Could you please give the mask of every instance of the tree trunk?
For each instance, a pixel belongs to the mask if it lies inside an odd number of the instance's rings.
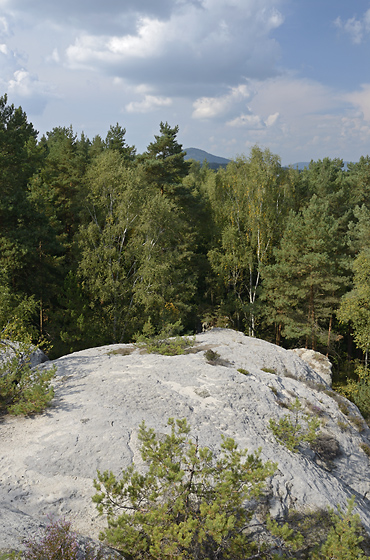
[[[329,354],[330,344],[331,335],[332,327],[332,321],[333,317],[331,314],[329,324],[328,336],[327,345],[327,351],[326,356],[327,358]]]

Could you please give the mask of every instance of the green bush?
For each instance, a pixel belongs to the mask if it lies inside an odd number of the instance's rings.
[[[290,413],[280,418],[278,422],[272,419],[269,420],[269,426],[277,440],[287,447],[290,451],[297,452],[300,445],[304,442],[311,443],[315,442],[317,436],[317,432],[321,424],[317,417],[311,417],[306,413],[304,413],[300,402],[297,397],[294,402],[289,407]],[[300,422],[304,422],[303,427]]]
[[[4,338],[1,343],[2,349],[2,353],[0,357],[0,410],[16,415],[23,414],[27,414],[40,413],[49,405],[54,396],[54,392],[51,386],[51,381],[55,374],[55,367],[46,369],[38,368],[31,368],[30,363],[30,358],[36,347],[32,345],[29,339],[25,338],[21,341],[12,342]]]
[[[159,334],[155,334],[155,329],[150,320],[150,318],[144,326],[142,333],[136,336],[136,342],[138,346],[144,348],[147,353],[156,353],[164,355],[175,355],[184,354],[186,350],[194,345],[195,341],[195,337],[178,336],[180,335],[178,334],[182,329],[182,325],[180,320],[163,328]]]
[[[330,559],[337,560],[361,560],[367,557],[359,545],[364,540],[361,534],[361,524],[359,516],[353,514],[354,502],[354,496],[348,502],[348,509],[344,512],[338,505],[338,513],[330,512],[333,525],[329,532],[326,542],[321,546],[320,550],[312,555],[312,560],[326,560]]]
[[[246,450],[241,451],[231,438],[222,438],[221,454],[217,455],[209,448],[200,446],[197,438],[193,439],[189,436],[190,428],[185,420],[168,420],[171,433],[159,438],[152,429],[147,429],[144,423],[140,424],[139,436],[142,460],[147,464],[143,474],[132,465],[123,471],[121,480],[111,472],[99,472],[95,485],[97,493],[93,498],[100,512],[107,514],[108,526],[101,535],[102,539],[122,551],[125,557],[136,560],[163,560],[167,559],[188,560],[244,559],[259,549],[245,530],[252,516],[256,500],[261,497],[266,480],[275,472],[276,466],[270,462],[263,464],[258,452],[248,455]],[[252,507],[245,508],[247,501]]]
[[[270,373],[276,375],[277,373],[275,369],[271,368],[261,368],[261,371],[268,373]]]
[[[204,355],[208,363],[215,366],[220,357],[220,354],[216,352],[211,349],[207,349],[209,350],[206,350]]]
[[[361,442],[359,446],[365,453],[369,458],[370,456],[370,447],[367,443]]]
[[[362,381],[357,384],[356,391],[353,395],[353,401],[359,409],[362,415],[366,418],[370,418],[370,385],[366,382]]]

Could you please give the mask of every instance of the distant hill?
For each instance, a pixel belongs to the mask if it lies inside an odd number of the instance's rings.
[[[199,162],[202,164],[207,161],[209,168],[217,170],[220,167],[226,167],[231,160],[229,159],[213,155],[203,150],[195,148],[187,148],[183,150],[186,152],[185,160],[194,160]],[[297,162],[288,166],[289,165],[282,166],[286,168],[291,167],[300,171],[304,170],[304,169],[309,167],[310,161],[304,161],[300,162]],[[347,171],[349,162],[345,161],[343,165],[344,170]]]
[[[216,169],[219,167],[225,167],[231,161],[225,158],[216,156],[209,153],[203,150],[195,148],[187,148],[183,151],[186,151],[185,161],[191,159],[203,163],[206,161],[211,169]]]

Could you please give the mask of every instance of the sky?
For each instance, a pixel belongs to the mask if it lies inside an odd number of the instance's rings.
[[[195,147],[226,158],[248,155],[252,146],[256,144],[279,155],[284,165],[305,161],[339,157],[346,161],[355,161],[370,153],[370,0],[202,0],[0,0],[0,95],[8,94],[8,103],[21,106],[41,136],[57,126],[71,126],[78,135],[83,131],[91,140],[98,134],[104,139],[110,126],[118,123],[126,129],[126,141],[142,153],[158,133],[160,121],[179,126],[178,140],[185,147]]]

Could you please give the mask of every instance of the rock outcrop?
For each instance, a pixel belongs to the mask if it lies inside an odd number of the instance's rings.
[[[8,340],[0,340],[0,365],[8,360],[12,358],[17,354],[19,355],[20,359],[23,363],[27,363],[31,367],[35,367],[38,365],[48,361],[49,359],[42,349],[32,345],[26,353],[23,349],[22,351],[22,346],[17,342],[12,342]]]
[[[332,382],[332,365],[330,361],[327,357],[320,353],[313,350],[308,349],[304,348],[290,350],[294,352],[303,360],[314,370],[320,375],[327,384],[331,386]]]
[[[21,548],[22,540],[39,529],[47,520],[47,516],[65,517],[71,520],[74,528],[83,535],[96,538],[105,521],[97,513],[90,497],[94,494],[93,481],[97,470],[111,470],[117,474],[132,461],[139,464],[138,426],[142,420],[159,432],[165,431],[168,417],[186,418],[202,444],[218,448],[222,434],[234,438],[241,447],[251,450],[262,448],[262,459],[277,461],[278,469],[271,482],[270,507],[274,515],[288,508],[323,508],[340,504],[345,508],[349,496],[355,495],[358,511],[366,528],[370,531],[370,479],[369,458],[363,449],[370,444],[370,431],[355,405],[331,392],[327,378],[323,378],[296,354],[261,340],[250,338],[234,330],[214,329],[196,336],[196,343],[189,354],[173,356],[147,354],[133,345],[113,345],[77,352],[41,366],[57,365],[53,405],[44,414],[30,418],[3,418],[0,428],[1,446],[0,480],[0,522],[2,526],[0,548]],[[315,448],[303,443],[298,453],[291,451],[277,441],[269,426],[269,418],[277,420],[288,413],[287,408],[298,398],[306,414],[320,418],[322,435]],[[208,348],[220,355],[208,363],[205,355]]]

